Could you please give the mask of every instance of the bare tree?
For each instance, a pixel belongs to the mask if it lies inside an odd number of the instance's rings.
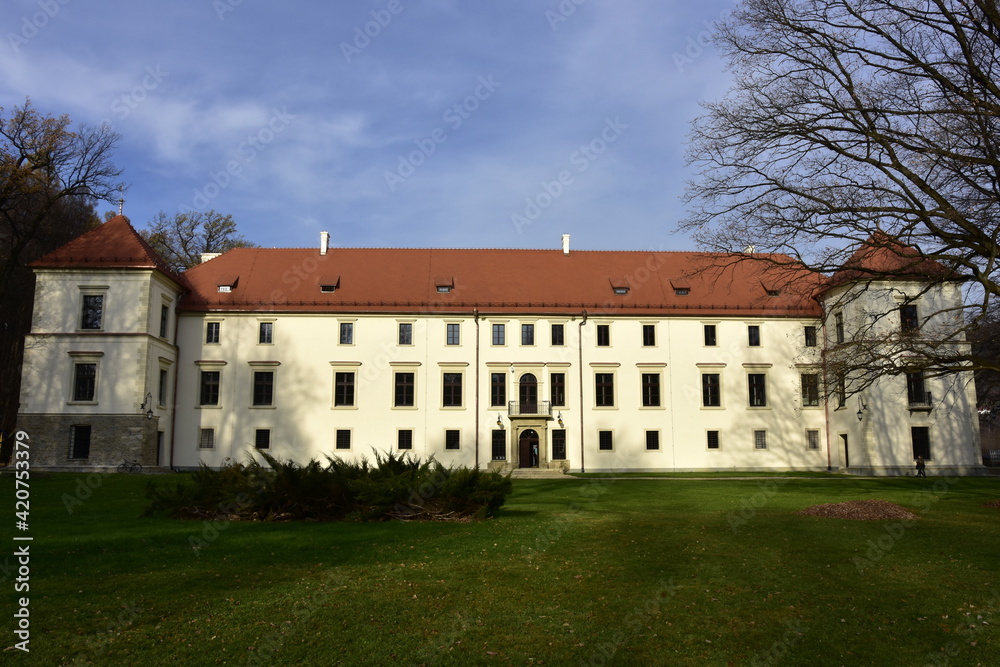
[[[0,326],[0,426],[9,431],[16,417],[20,386],[20,373],[24,339],[31,323],[34,277],[27,265],[44,254],[59,247],[98,223],[93,206],[99,200],[116,200],[122,186],[117,180],[122,171],[111,161],[119,136],[105,126],[72,128],[68,116],[54,117],[37,112],[28,99],[23,106],[12,108],[9,114],[0,107],[0,310],[4,314]],[[0,458],[5,458],[9,452],[5,450]]]
[[[920,335],[885,336],[884,319],[899,313],[874,313],[836,360],[843,372],[856,374],[856,390],[879,374],[901,374],[915,367],[942,374],[961,368],[1000,370],[996,356],[978,354],[965,343],[965,327],[977,327],[1000,295],[1000,268],[1000,17],[995,0],[748,0],[717,26],[716,38],[734,76],[733,88],[722,101],[705,104],[706,113],[694,122],[688,160],[700,170],[687,192],[692,211],[682,224],[704,248],[794,268],[804,266],[818,274],[852,279],[860,288],[917,278],[924,283],[924,293],[904,292],[904,305],[940,289],[962,291],[957,312],[942,299],[938,311],[920,313]],[[742,255],[748,246],[764,252]],[[844,294],[847,299],[864,291],[857,289]]]
[[[224,215],[213,210],[203,212],[180,213],[170,218],[161,210],[140,233],[156,252],[175,270],[183,271],[201,263],[201,253],[221,253],[237,247],[257,247],[237,233],[237,226],[231,215]]]

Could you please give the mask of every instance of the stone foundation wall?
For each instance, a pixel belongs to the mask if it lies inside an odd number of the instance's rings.
[[[157,466],[157,442],[158,418],[148,419],[143,415],[23,415],[18,416],[17,429],[25,431],[30,436],[31,466],[35,468],[54,467],[66,468],[78,467],[82,469],[115,467],[125,459],[136,460],[145,467]],[[88,459],[69,459],[71,427],[75,425],[91,425],[91,437]]]

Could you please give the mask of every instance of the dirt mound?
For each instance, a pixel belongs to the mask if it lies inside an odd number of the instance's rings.
[[[1000,508],[1000,499],[996,500],[990,501],[984,504],[983,507],[992,508]]]
[[[830,518],[869,521],[876,521],[910,519],[919,518],[904,508],[888,501],[873,499],[816,505],[797,512],[797,514]]]

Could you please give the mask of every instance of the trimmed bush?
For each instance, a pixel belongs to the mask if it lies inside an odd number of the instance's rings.
[[[252,458],[246,463],[232,462],[218,469],[203,466],[191,475],[189,483],[162,484],[153,479],[147,487],[148,506],[143,515],[188,519],[357,521],[408,520],[461,520],[484,519],[495,515],[512,489],[510,476],[462,467],[444,467],[432,458],[423,462],[409,456],[375,453],[376,464],[372,467],[367,460],[348,462],[328,456],[326,466],[313,459],[303,466],[290,460],[280,460],[260,451],[267,467]]]

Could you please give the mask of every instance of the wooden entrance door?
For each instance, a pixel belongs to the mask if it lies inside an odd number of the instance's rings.
[[[841,434],[840,436],[842,443],[843,447],[844,461],[844,468],[850,468],[849,457],[848,434]]]
[[[538,467],[539,437],[536,431],[532,429],[527,429],[520,434],[518,448],[518,468]]]

